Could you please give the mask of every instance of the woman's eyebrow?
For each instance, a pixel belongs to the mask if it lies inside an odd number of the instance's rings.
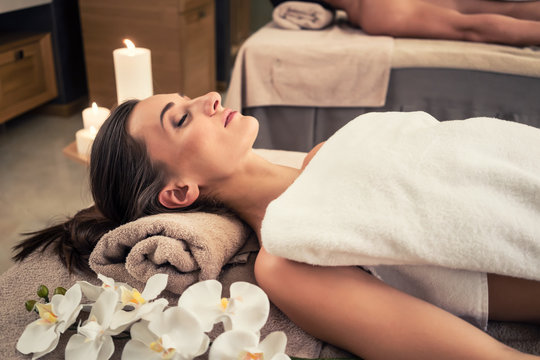
[[[163,123],[163,119],[164,115],[168,109],[172,107],[174,104],[174,102],[170,102],[165,105],[160,114],[160,122],[162,127],[164,127]]]

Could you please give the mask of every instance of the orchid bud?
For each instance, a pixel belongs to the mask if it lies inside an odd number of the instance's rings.
[[[48,299],[49,292],[48,288],[44,285],[40,285],[38,288],[37,293],[38,296],[44,299]]]
[[[54,289],[53,294],[54,295],[58,294],[63,295],[65,295],[66,291],[66,289],[62,287],[58,287]]]
[[[27,300],[25,303],[25,307],[28,312],[31,312],[34,308],[36,301],[34,300]]]

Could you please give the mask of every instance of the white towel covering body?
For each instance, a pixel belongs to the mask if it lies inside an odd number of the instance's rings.
[[[364,265],[385,281],[389,280],[397,287],[404,278],[411,280],[401,289],[407,291],[418,286],[412,293],[464,317],[473,316],[483,328],[487,311],[487,291],[485,273],[494,273],[530,279],[540,280],[540,130],[528,126],[490,118],[480,118],[440,122],[424,112],[398,113],[363,114],[334,134],[321,148],[303,172],[285,192],[268,206],[261,230],[263,246],[272,254],[315,265]],[[434,271],[446,272],[456,285],[463,281],[464,287],[475,288],[475,311],[454,309],[452,304],[441,304],[446,295],[453,293],[443,275],[437,279],[419,280],[422,274]],[[447,287],[442,293],[432,287]],[[414,281],[425,282],[420,287]]]

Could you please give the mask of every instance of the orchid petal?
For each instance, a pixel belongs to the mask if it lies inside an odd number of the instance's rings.
[[[51,302],[53,304],[53,308],[60,314],[71,314],[81,302],[82,295],[80,285],[76,284],[69,288],[64,295],[57,294],[52,297]]]
[[[172,339],[167,339],[162,343],[160,336],[153,333],[148,327],[149,324],[145,321],[140,322],[136,323],[131,327],[131,334],[132,340],[127,343],[122,354],[122,359],[162,359],[163,352],[161,352],[167,348],[171,348]],[[173,346],[173,352],[168,354],[172,358],[176,359],[178,354]]]
[[[103,343],[99,352],[98,356],[98,360],[106,360],[110,358],[114,352],[114,344],[113,340],[111,336],[104,336],[103,339]]]
[[[196,315],[200,322],[204,331],[210,331],[213,327],[219,316],[223,314],[223,312],[220,306],[222,287],[221,283],[216,280],[206,280],[194,284],[189,287],[183,292],[178,301],[178,306],[190,310]]]
[[[56,324],[44,324],[41,319],[39,319],[31,323],[27,326],[17,342],[16,347],[18,351],[24,354],[42,352],[49,348],[52,343],[59,338],[59,334],[56,331]]]
[[[77,284],[80,286],[81,290],[85,297],[91,301],[96,301],[99,296],[103,290],[104,289],[100,286],[96,286],[86,281],[77,281]]]
[[[79,334],[75,335],[71,337],[66,348],[66,358],[77,359],[108,359],[114,351],[114,345],[108,330],[108,327],[117,303],[119,295],[114,291],[105,290],[101,293],[94,305],[90,313],[88,320],[78,330]]]
[[[97,322],[103,326],[104,328],[108,328],[110,323],[118,301],[119,295],[114,291],[104,291],[98,298],[93,306],[91,311],[90,316],[95,316]]]
[[[126,328],[128,325],[140,319],[139,318],[136,310],[130,311],[119,310],[113,314],[113,316],[111,320],[110,325],[111,330],[116,331],[122,328]]]
[[[168,274],[155,274],[149,278],[143,291],[141,295],[147,301],[155,299],[166,287],[168,279]]]
[[[200,343],[200,347],[196,353],[195,356],[198,356],[203,354],[208,350],[210,343],[210,339],[205,333],[205,335],[201,344]]]
[[[160,314],[163,310],[168,304],[168,300],[166,299],[161,298],[149,303],[145,304],[138,309],[139,314],[140,318],[144,319],[145,320],[151,320],[156,314]]]
[[[120,282],[115,282],[114,279],[105,276],[101,274],[98,274],[98,279],[102,280],[102,286],[97,286],[92,284],[86,281],[77,281],[85,297],[91,301],[96,301],[99,296],[103,291],[110,290],[120,293],[120,288],[123,287],[130,291],[132,290],[132,287],[124,283]]]
[[[135,340],[147,345],[157,340],[159,336],[153,333],[148,327],[148,322],[142,321],[137,323],[133,324],[130,330],[132,340]]]
[[[102,327],[98,322],[92,319],[92,316],[91,319],[87,320],[84,325],[79,327],[78,329],[78,333],[88,339],[86,340],[88,341],[92,341],[96,340],[99,336],[103,328]]]
[[[136,340],[129,340],[124,347],[121,358],[123,360],[161,360],[161,354],[153,351],[146,345]]]
[[[111,320],[110,325],[110,329],[115,332],[122,331],[134,322],[138,321],[140,319],[150,320],[154,317],[156,312],[161,312],[168,304],[168,300],[161,298],[150,303],[146,303],[135,309],[131,311],[120,310],[114,313]]]
[[[52,307],[55,313],[58,317],[58,324],[57,331],[62,333],[73,324],[76,320],[82,307],[80,304],[82,296],[80,285],[76,284],[66,291],[65,295],[54,295],[51,300]]]
[[[87,360],[97,359],[101,347],[99,342],[93,341],[87,341],[87,337],[79,334],[75,334],[70,337],[65,349],[65,360],[75,360],[79,359],[83,360]]]
[[[64,332],[76,319],[82,307],[80,301],[82,296],[80,286],[75,284],[63,295],[58,294],[53,296],[49,304],[41,305],[40,314],[42,318],[28,325],[18,341],[17,348],[21,353],[34,353],[33,357],[38,358],[53,350],[57,345],[60,333]]]
[[[267,320],[269,314],[270,304],[267,295],[262,289],[257,286],[247,282],[235,282],[230,286],[231,300],[231,311],[232,329],[243,329],[249,331],[257,332],[263,327]],[[228,327],[226,330],[230,330]]]
[[[287,340],[286,334],[280,331],[269,333],[266,337],[259,345],[258,347],[264,354],[266,359],[272,359],[276,355],[285,352]]]
[[[258,342],[258,337],[251,332],[240,330],[233,330],[222,333],[215,339],[210,349],[209,356],[209,360],[236,360],[240,358],[239,356],[247,349],[257,348]]]
[[[184,308],[174,307],[163,312],[161,316],[150,322],[148,326],[149,330],[161,337],[163,340],[163,347],[168,348],[173,347],[183,354],[189,356],[196,356],[201,349],[201,345],[208,336],[204,334],[198,319],[190,312]],[[170,338],[170,342],[166,341]]]
[[[108,288],[112,287],[114,290],[115,284],[115,280],[102,274],[98,274],[97,277],[98,279],[102,281],[102,284],[103,288]]]
[[[114,352],[114,344],[111,336],[100,336],[98,341],[88,341],[88,338],[79,334],[75,334],[69,340],[65,350],[65,357],[66,359],[101,360],[106,360],[110,358]]]
[[[36,359],[37,359],[49,353],[54,350],[57,346],[59,342],[59,337],[57,337],[50,345],[48,348],[43,351],[39,352],[34,352],[32,358],[33,360]]]

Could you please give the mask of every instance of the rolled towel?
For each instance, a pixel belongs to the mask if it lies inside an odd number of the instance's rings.
[[[248,243],[247,240],[253,232],[236,217],[201,212],[177,213],[148,216],[123,225],[105,234],[98,242],[90,256],[89,262],[92,270],[142,289],[148,278],[157,273],[165,273],[169,275],[167,290],[179,294],[192,284],[201,280],[216,279],[225,265],[229,263],[240,263],[246,261],[248,253],[258,249],[258,243],[253,235]]]
[[[319,4],[315,3],[296,1],[287,1],[276,6],[273,12],[273,20],[277,26],[286,29],[296,30],[305,29],[313,29],[311,30],[321,29],[331,24],[334,18],[334,13]]]

